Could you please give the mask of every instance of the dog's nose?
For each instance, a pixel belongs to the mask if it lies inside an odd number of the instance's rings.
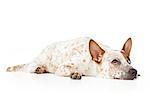
[[[132,79],[136,78],[137,74],[137,70],[133,68],[131,69],[130,69],[128,73],[129,73],[131,79]]]

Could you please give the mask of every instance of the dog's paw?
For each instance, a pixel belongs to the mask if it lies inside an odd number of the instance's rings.
[[[82,78],[81,74],[77,73],[79,72],[73,72],[75,73],[71,73],[70,78],[76,80],[80,80]]]
[[[38,67],[37,67],[34,73],[38,74],[49,73],[46,67],[44,66],[40,66]]]
[[[10,72],[14,71],[14,68],[13,67],[9,67],[5,70],[8,72]]]

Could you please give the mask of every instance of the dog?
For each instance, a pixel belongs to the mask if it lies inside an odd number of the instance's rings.
[[[132,39],[128,38],[126,42],[124,44],[122,50],[112,50],[99,43],[98,43],[91,38],[89,37],[80,37],[82,38],[78,38],[71,40],[53,43],[45,48],[35,59],[28,63],[7,68],[7,72],[17,72],[19,71],[24,72],[37,73],[36,74],[51,73],[61,76],[69,77],[72,79],[79,80],[83,76],[98,76],[102,78],[116,79],[123,80],[132,80],[136,79],[137,75],[137,70],[132,67],[131,64],[130,58],[130,53],[132,45]]]

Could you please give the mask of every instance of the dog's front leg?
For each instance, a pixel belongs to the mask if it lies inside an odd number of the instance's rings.
[[[78,72],[73,72],[72,74],[71,72],[70,78],[76,80],[80,80],[82,77],[82,75]]]
[[[71,79],[80,80],[82,76],[82,73],[77,70],[74,66],[70,64],[65,64],[67,65],[62,65],[58,67],[55,73],[57,75],[61,76],[70,77]]]

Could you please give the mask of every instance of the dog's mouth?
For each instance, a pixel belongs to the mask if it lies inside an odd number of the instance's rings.
[[[122,80],[134,80],[138,78],[138,77],[142,75],[138,74],[136,76],[132,77],[127,77],[123,78],[113,77],[113,79]]]
[[[137,78],[138,77],[132,78],[120,78],[114,77],[114,79],[121,80],[133,80]]]
[[[121,80],[121,78],[113,77],[113,79]]]

